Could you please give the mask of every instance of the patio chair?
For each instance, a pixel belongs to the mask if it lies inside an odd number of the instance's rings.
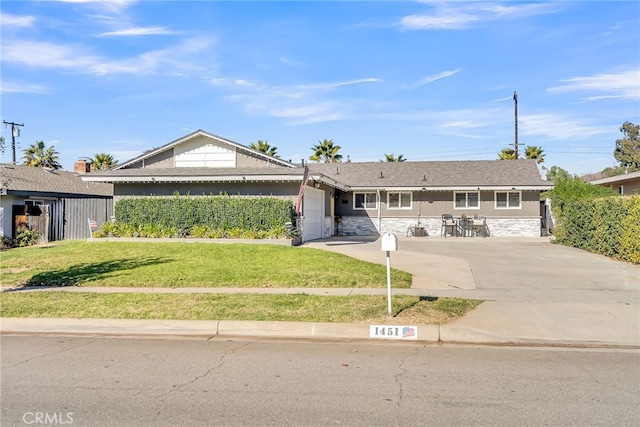
[[[473,221],[475,221],[471,218],[467,218],[465,217],[466,218],[461,218],[459,221],[459,230],[463,237],[468,237],[466,236],[472,237],[473,235]]]
[[[472,224],[472,233],[476,235],[477,236],[480,232],[484,238],[487,236],[486,220],[485,216],[475,215]]]
[[[451,214],[442,214],[441,236],[447,237],[446,236],[448,232],[452,236],[458,236],[458,225]]]

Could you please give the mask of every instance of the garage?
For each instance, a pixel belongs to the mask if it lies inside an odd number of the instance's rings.
[[[303,212],[304,220],[302,240],[304,242],[311,240],[323,238],[324,220],[324,191],[309,186],[305,188],[303,203]]]

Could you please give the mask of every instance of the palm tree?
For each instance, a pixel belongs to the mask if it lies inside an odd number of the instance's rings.
[[[110,169],[116,166],[118,162],[112,155],[105,153],[97,153],[91,160],[91,171],[101,170],[105,170]]]
[[[406,157],[405,159],[402,154],[397,157],[395,157],[393,153],[391,154],[384,154],[385,158],[385,160],[379,160],[382,162],[386,161],[387,162],[404,162],[406,161]]]
[[[35,167],[48,167],[57,170],[63,168],[59,162],[58,152],[55,150],[53,145],[47,149],[43,141],[36,141],[36,143],[29,146],[27,149],[23,150],[24,154],[23,158],[24,160],[24,165]]]
[[[511,148],[504,148],[498,155],[500,160],[515,160],[516,158],[515,154],[515,150]]]
[[[274,157],[280,157],[276,154],[277,148],[278,147],[272,146],[266,141],[259,140],[255,143],[250,144],[250,148]]]
[[[5,150],[5,141],[4,137],[0,137],[0,153],[3,154],[4,154]]]
[[[544,151],[541,147],[537,146],[526,146],[525,153],[525,158],[528,159],[534,159],[536,160],[538,164],[544,162]]]
[[[338,154],[338,152],[342,147],[335,145],[332,140],[323,139],[325,140],[317,142],[319,143],[311,148],[315,152],[309,159],[317,162],[324,161],[324,163],[340,163],[342,160],[342,155]]]

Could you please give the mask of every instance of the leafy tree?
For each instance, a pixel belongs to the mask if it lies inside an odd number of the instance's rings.
[[[557,180],[562,179],[568,179],[572,178],[571,174],[566,170],[557,166],[552,166],[548,171],[546,175],[546,177],[547,181],[554,182]]]
[[[4,137],[0,137],[0,153],[4,154],[5,150],[5,139]]]
[[[639,136],[640,130],[640,125],[636,125],[630,122],[626,121],[619,130],[624,134],[623,138],[616,140],[614,154],[615,159],[619,162],[620,166],[624,167],[626,172],[628,172],[640,170],[640,140]]]
[[[406,160],[407,159],[402,156],[404,155],[400,155],[397,157],[395,157],[393,153],[391,154],[384,154],[385,158],[385,160],[379,160],[382,162],[405,162]]]
[[[48,167],[57,170],[63,168],[59,162],[58,152],[55,150],[53,145],[47,148],[43,141],[35,141],[37,142],[31,145],[23,151],[24,153],[23,160],[24,158],[24,165],[35,167]]]
[[[544,151],[541,147],[535,146],[526,146],[525,151],[525,158],[528,159],[535,159],[537,162],[539,164],[544,162]]]
[[[118,162],[117,162],[112,155],[105,153],[97,153],[91,160],[91,171],[100,170],[106,170],[112,168],[116,166]]]
[[[516,158],[515,154],[515,150],[511,148],[504,148],[499,154],[498,152],[498,156],[500,160],[515,160]]]
[[[277,147],[273,146],[272,146],[266,141],[259,140],[255,143],[250,144],[250,148],[274,157],[280,157],[276,154],[277,150]]]
[[[578,199],[588,199],[616,195],[615,191],[611,188],[602,186],[589,184],[584,182],[577,176],[557,176],[554,182],[554,188],[547,192],[548,196],[553,199],[553,202],[564,201]]]
[[[334,141],[325,139],[317,142],[319,143],[311,148],[315,152],[309,159],[313,161],[319,162],[323,161],[325,163],[340,163],[342,160],[342,155],[338,154],[338,152],[341,148],[340,146],[334,145]]]

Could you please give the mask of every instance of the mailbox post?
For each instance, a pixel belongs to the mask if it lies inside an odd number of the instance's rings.
[[[381,250],[386,252],[387,278],[387,285],[388,307],[388,313],[390,317],[392,315],[391,290],[391,278],[390,255],[390,251],[398,251],[398,243],[397,238],[394,234],[390,233],[386,233],[382,235],[381,242]]]

